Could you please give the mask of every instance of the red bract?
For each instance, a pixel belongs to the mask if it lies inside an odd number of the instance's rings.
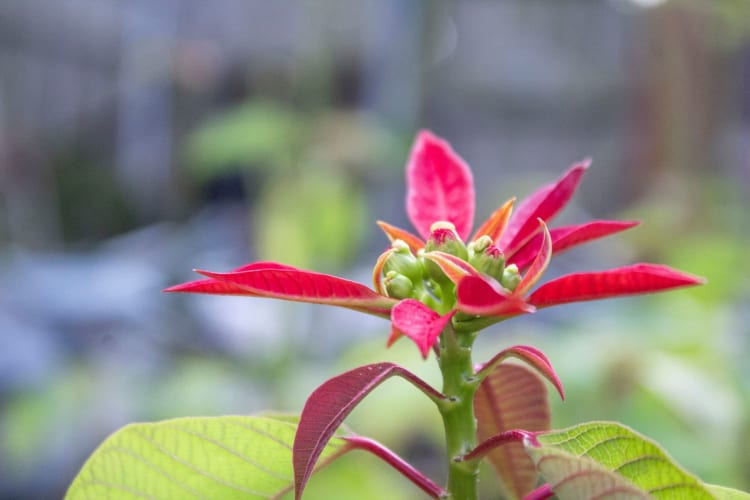
[[[198,272],[210,278],[171,287],[167,291],[256,296],[340,306],[392,319],[393,330],[389,344],[402,334],[412,339],[425,357],[448,321],[475,329],[505,318],[534,311],[535,308],[571,302],[662,291],[702,283],[702,279],[664,266],[639,264],[603,271],[571,274],[542,285],[535,291],[531,291],[543,274],[552,256],[581,244],[631,228],[637,222],[597,220],[578,225],[547,229],[546,225],[565,207],[575,192],[590,162],[586,160],[574,165],[557,180],[542,187],[520,203],[513,214],[513,198],[505,203],[481,225],[466,246],[463,242],[471,232],[475,210],[474,185],[470,169],[445,141],[425,130],[418,134],[406,167],[407,192],[406,211],[419,236],[382,222],[378,223],[394,245],[378,259],[373,276],[375,290],[345,279],[270,262],[254,263],[228,273]]]

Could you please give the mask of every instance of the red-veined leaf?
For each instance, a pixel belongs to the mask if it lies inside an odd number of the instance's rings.
[[[451,147],[448,142],[423,129],[418,135],[406,166],[407,195],[406,208],[409,219],[425,241],[430,235],[430,228],[436,221],[447,221],[453,223],[459,235],[465,242],[469,235],[473,222],[475,208],[474,201],[475,197],[472,173],[468,166]]]
[[[388,316],[396,301],[380,295],[361,284],[335,276],[296,269],[263,269],[258,270],[224,273],[216,273],[200,270],[196,271],[210,278],[228,283],[240,287],[257,296],[294,301],[315,303],[345,307],[382,316]]]
[[[546,283],[542,285],[529,296],[528,301],[538,307],[547,307],[553,305],[574,302],[663,291],[681,287],[692,286],[705,283],[704,279],[676,270],[664,265],[648,264],[636,264],[599,272],[590,272],[569,274]]]
[[[514,291],[514,295],[525,295],[538,281],[547,268],[552,255],[552,243],[549,231],[543,220],[539,219],[538,221],[542,229],[542,243],[534,260],[531,265]]]
[[[424,253],[424,258],[434,262],[453,283],[458,283],[463,278],[467,276],[480,276],[480,273],[473,268],[469,263],[453,255],[440,251],[432,251]]]
[[[414,385],[434,401],[445,399],[443,395],[406,369],[392,363],[377,363],[356,368],[327,380],[308,397],[301,415],[293,447],[293,458],[295,485],[295,498],[299,500],[319,456],[328,441],[342,422],[363,398],[382,382],[393,376],[400,376]]]
[[[517,345],[502,350],[487,362],[477,367],[476,372],[478,377],[482,378],[490,373],[503,361],[509,357],[517,358],[536,370],[540,374],[552,383],[560,395],[561,399],[565,398],[563,386],[560,380],[546,355],[540,350],[532,346],[524,345]]]
[[[556,228],[550,230],[552,242],[552,255],[557,255],[569,249],[584,243],[620,232],[638,225],[638,221],[616,221],[598,220],[583,224]],[[517,252],[513,256],[509,262],[516,264],[521,271],[530,264],[536,255],[542,243],[543,235],[537,234]]]
[[[412,253],[416,255],[420,249],[424,248],[425,244],[420,238],[404,230],[381,221],[377,221],[377,225],[385,232],[392,244],[396,240],[404,241],[409,247]]]
[[[564,208],[576,190],[585,171],[590,164],[590,160],[584,160],[570,168],[565,174],[555,182],[545,185],[523,201],[517,208],[497,246],[501,248],[508,259],[536,234],[539,229],[536,219],[540,218],[548,223]]]
[[[507,201],[490,216],[479,228],[471,239],[472,242],[484,235],[489,235],[493,242],[497,241],[503,234],[509,222],[513,209],[513,205],[516,199],[515,196]]]
[[[347,436],[343,438],[352,449],[358,449],[369,452],[381,459],[408,479],[430,496],[434,498],[441,498],[446,493],[445,490],[390,450],[379,443],[371,439],[359,436]]]
[[[394,306],[391,312],[391,318],[394,329],[411,339],[418,347],[422,356],[426,359],[430,350],[445,326],[451,319],[455,311],[442,316],[419,301],[414,299],[404,299]],[[394,341],[390,339],[389,344]]]
[[[483,316],[509,316],[526,313],[531,313],[536,310],[532,305],[527,303],[520,297],[507,291],[494,279],[484,276],[467,276],[459,282],[457,289],[457,309],[467,314]]]
[[[474,407],[477,420],[477,435],[480,442],[506,431],[514,429],[522,429],[530,431],[541,431],[549,429],[551,420],[545,384],[537,374],[522,366],[513,364],[498,364],[482,382],[474,398]],[[532,491],[537,483],[536,467],[519,441],[494,448],[487,456],[497,474],[505,498],[518,499]]]
[[[642,499],[646,500],[656,498],[639,488],[621,476],[603,467],[595,461],[555,450],[539,456],[538,460],[540,473],[545,479],[550,481],[550,488],[560,500],[578,500],[582,498],[609,500],[625,499],[632,500]],[[692,497],[666,497],[670,498],[694,498]]]
[[[561,500],[585,498],[677,498],[706,499],[715,498],[708,487],[697,478],[680,467],[658,444],[623,425],[615,422],[588,422],[565,429],[534,433],[533,439],[523,439],[526,450],[535,462],[541,475]]]
[[[225,282],[213,279],[202,279],[181,284],[170,287],[164,290],[164,292],[179,292],[194,293],[254,296],[254,294],[241,287]],[[233,270],[232,272],[239,272],[266,269],[295,269],[294,267],[274,262],[262,261],[248,264]]]

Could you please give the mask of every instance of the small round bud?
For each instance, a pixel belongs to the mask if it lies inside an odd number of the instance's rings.
[[[506,267],[500,280],[502,286],[511,291],[515,290],[515,289],[521,281],[521,277],[518,268],[515,264],[511,264]]]
[[[422,275],[422,266],[419,261],[411,252],[407,244],[401,240],[395,240],[392,244],[393,251],[384,264],[383,271],[387,275],[391,272],[395,272],[409,278],[412,281],[418,281]]]
[[[407,277],[394,271],[389,271],[386,275],[383,283],[387,292],[389,297],[400,299],[411,298],[414,287],[412,281]]]
[[[472,242],[468,245],[468,249],[470,253],[479,254],[483,252],[488,247],[494,243],[491,237],[487,235],[483,235]]]

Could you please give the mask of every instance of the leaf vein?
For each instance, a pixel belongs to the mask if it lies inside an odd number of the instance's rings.
[[[249,489],[237,484],[230,482],[207,471],[167,450],[143,432],[139,430],[134,431],[143,438],[147,442],[166,456],[192,470],[229,488],[244,492],[250,494],[261,496],[267,496],[266,494]]]

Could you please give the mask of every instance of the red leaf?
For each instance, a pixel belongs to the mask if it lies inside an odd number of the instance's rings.
[[[303,302],[340,306],[387,317],[396,301],[380,295],[361,284],[335,276],[296,269],[280,269],[266,269],[224,273],[216,273],[197,270],[201,274],[243,289],[256,296]]]
[[[400,376],[414,385],[434,401],[443,400],[445,397],[406,369],[391,363],[378,363],[359,367],[330,379],[317,388],[307,399],[301,415],[293,446],[293,461],[295,481],[295,499],[299,499],[319,457],[324,447],[341,423],[363,398],[383,381],[393,376]]]
[[[599,220],[573,226],[567,226],[551,229],[550,233],[552,241],[553,255],[559,254],[578,245],[623,231],[640,224],[636,221],[612,221]],[[516,264],[521,271],[533,260],[539,249],[543,238],[543,234],[537,234],[517,252],[513,256],[510,262]]]
[[[517,345],[505,349],[498,353],[489,361],[480,366],[476,371],[479,377],[485,376],[487,372],[492,370],[508,357],[514,357],[524,362],[536,370],[543,376],[553,384],[563,400],[565,398],[562,384],[560,380],[546,355],[540,350],[532,346],[524,345]]]
[[[249,292],[245,289],[236,285],[214,279],[203,279],[172,286],[162,291],[167,292],[183,292],[213,294],[236,295],[254,296],[255,294]],[[261,261],[248,264],[233,270],[232,272],[237,272],[266,269],[295,269],[294,267],[274,262]]]
[[[585,160],[573,166],[557,181],[544,186],[527,198],[519,205],[506,230],[497,244],[509,260],[539,229],[536,219],[540,218],[548,223],[564,208],[576,190],[585,171],[590,164],[590,160]]]
[[[256,296],[256,295],[243,288],[233,284],[213,279],[203,279],[172,286],[163,290],[165,292],[177,292],[228,295]]]
[[[396,240],[402,240],[408,245],[412,253],[416,255],[420,249],[424,248],[425,244],[420,238],[404,230],[381,221],[377,221],[377,225],[385,232],[392,244]]]
[[[636,264],[599,272],[576,273],[563,276],[544,284],[531,294],[527,301],[539,307],[545,307],[558,304],[663,291],[681,287],[697,285],[705,283],[704,279],[662,265],[650,264]]]
[[[535,311],[534,307],[527,303],[520,297],[506,290],[494,279],[484,276],[467,276],[458,283],[457,290],[458,310],[468,314],[484,316],[509,316],[526,313],[531,313]]]
[[[431,225],[438,221],[447,221],[453,223],[459,235],[465,242],[469,235],[473,222],[475,208],[474,203],[475,197],[472,174],[466,163],[456,154],[447,141],[439,138],[427,130],[419,132],[413,147],[406,167],[407,195],[406,207],[409,218],[423,239],[429,238]]]
[[[541,431],[550,429],[550,412],[545,385],[537,375],[523,366],[511,364],[499,364],[481,384],[475,396],[474,405],[477,422],[477,434],[480,442],[511,429],[523,429],[529,431]],[[506,498],[520,498],[532,491],[537,483],[536,467],[520,442],[509,442],[492,450],[487,456],[497,474]]]
[[[424,359],[428,356],[430,350],[445,326],[451,319],[455,311],[442,316],[422,303],[414,299],[405,299],[394,306],[391,312],[392,326],[399,332],[413,340],[419,349]],[[394,340],[389,340],[390,345]],[[392,332],[392,337],[396,336]]]
[[[359,436],[347,436],[342,438],[348,442],[352,449],[360,449],[369,452],[383,460],[403,475],[426,493],[433,498],[441,498],[446,494],[445,490],[390,450],[379,443],[371,439]]]
[[[538,281],[547,268],[552,255],[552,243],[550,234],[543,220],[537,220],[542,228],[542,243],[535,258],[530,267],[514,291],[514,295],[525,295]]]

